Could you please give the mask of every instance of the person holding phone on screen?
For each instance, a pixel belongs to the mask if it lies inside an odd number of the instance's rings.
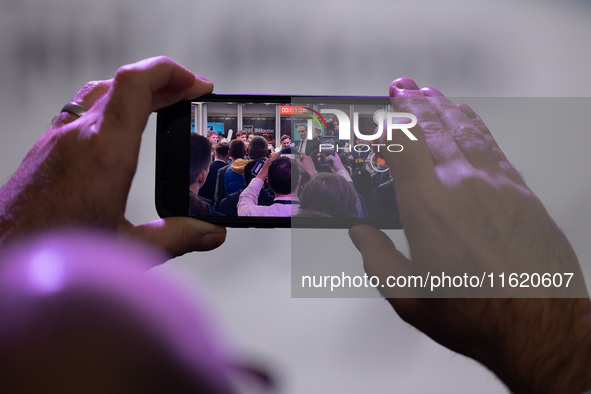
[[[251,180],[248,186],[244,189],[240,195],[238,203],[238,216],[245,216],[290,217],[296,214],[299,210],[299,201],[297,194],[301,178],[298,174],[292,174],[292,171],[297,170],[296,164],[288,157],[280,157],[281,153],[276,153],[267,160],[256,177]],[[265,181],[267,181],[275,196],[273,204],[268,206],[264,205],[258,205],[259,195],[264,185]]]

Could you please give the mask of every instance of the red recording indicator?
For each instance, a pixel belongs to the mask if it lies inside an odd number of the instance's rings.
[[[281,115],[308,114],[308,107],[304,106],[280,106],[280,113]]]
[[[326,131],[328,128],[326,122],[323,116],[317,111],[305,106],[280,106],[280,115],[302,115],[306,114],[314,117],[319,124],[323,124]]]

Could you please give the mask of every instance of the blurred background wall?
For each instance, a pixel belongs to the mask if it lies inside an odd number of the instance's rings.
[[[0,179],[6,180],[61,106],[88,80],[110,78],[120,65],[155,55],[167,55],[213,80],[219,93],[243,93],[385,95],[391,79],[408,75],[422,85],[438,86],[449,97],[585,97],[591,90],[591,53],[587,48],[591,33],[591,1],[458,1],[317,1],[313,2],[241,1],[146,1],[3,0],[0,4],[0,116],[2,128]],[[229,345],[238,355],[271,368],[285,393],[481,392],[497,393],[506,391],[493,375],[472,361],[443,349],[400,320],[381,299],[292,299],[290,289],[290,230],[230,230],[226,244],[214,252],[184,256],[152,271],[154,275],[180,274],[194,297],[206,297]],[[553,120],[557,128],[538,132],[537,127],[504,128],[501,119],[493,119],[493,134],[573,243],[589,280],[591,217],[589,206],[591,187],[587,149],[591,144],[591,134],[586,127],[560,127],[560,113]],[[128,206],[129,220],[138,223],[156,218],[153,200],[155,122],[153,118],[146,129],[139,165]],[[312,231],[304,234],[309,251],[327,244],[339,245],[361,264],[344,231]],[[390,233],[401,247],[405,242],[399,231]]]

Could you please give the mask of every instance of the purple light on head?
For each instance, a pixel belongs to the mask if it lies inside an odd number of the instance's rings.
[[[44,294],[52,293],[61,289],[65,279],[65,268],[63,262],[59,254],[47,248],[43,248],[32,255],[27,268],[28,281],[32,289],[37,292]]]

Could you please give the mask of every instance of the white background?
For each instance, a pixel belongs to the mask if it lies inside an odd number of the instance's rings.
[[[450,97],[527,96],[588,96],[591,89],[591,52],[587,49],[591,30],[591,3],[584,1],[344,1],[290,2],[264,1],[131,1],[4,0],[0,5],[0,111],[3,127],[0,148],[0,179],[6,181],[35,140],[43,133],[53,115],[87,80],[109,78],[120,65],[155,55],[165,54],[213,80],[219,93],[385,95],[391,79],[408,75],[422,85],[436,86]],[[507,391],[492,374],[479,365],[436,344],[400,320],[385,301],[378,299],[291,299],[290,294],[290,261],[291,239],[289,230],[229,230],[227,243],[214,252],[189,255],[169,262],[153,274],[177,273],[210,304],[221,334],[238,356],[259,361],[274,372],[284,393],[382,393],[386,392],[495,393]],[[497,119],[492,133],[570,239],[589,278],[591,219],[591,184],[588,173],[587,151],[591,145],[591,134],[586,127],[561,127],[561,120],[554,118],[556,130],[539,134],[535,127],[506,130]],[[156,218],[153,200],[155,122],[151,120],[146,130],[137,173],[127,209],[130,221],[138,223]],[[345,231],[310,232],[305,247],[314,252],[329,243],[356,256]],[[392,234],[403,249],[403,238],[399,232]],[[539,118],[550,114],[527,113]]]

